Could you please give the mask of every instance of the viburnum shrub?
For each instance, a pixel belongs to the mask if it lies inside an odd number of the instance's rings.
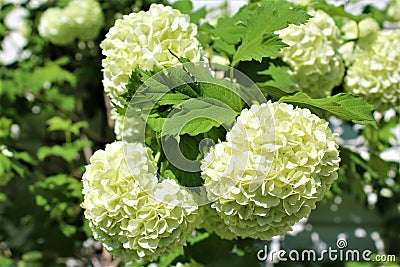
[[[391,253],[399,253],[400,237],[398,233],[400,198],[399,173],[400,53],[399,0],[381,1],[327,1],[251,0],[235,12],[229,10],[241,1],[229,1],[216,8],[194,8],[194,1],[144,0],[136,1],[61,0],[1,0],[0,7],[0,107],[0,266],[176,266],[260,266],[259,247],[311,249],[305,240],[317,234],[321,242],[337,238],[337,230],[319,232],[320,217],[335,224],[348,212],[360,219],[354,236],[362,236],[363,214],[379,215],[377,228],[371,238],[383,237],[384,247]],[[354,247],[360,243],[349,240],[349,247],[381,253],[370,247]],[[350,225],[343,225],[346,237],[352,239]]]
[[[115,131],[119,140],[94,153],[83,177],[84,209],[94,235],[112,254],[129,259],[155,260],[159,256],[166,256],[183,247],[191,235],[204,229],[224,239],[250,238],[268,240],[277,235],[285,235],[295,223],[309,216],[337,178],[340,160],[339,147],[325,117],[331,114],[362,124],[375,124],[371,115],[372,107],[363,100],[347,94],[341,94],[330,97],[333,88],[341,83],[344,73],[344,62],[339,51],[341,42],[339,29],[332,18],[325,12],[283,2],[264,1],[244,8],[231,19],[222,20],[209,31],[218,36],[220,44],[231,45],[240,40],[231,58],[234,66],[237,62],[270,58],[270,68],[260,74],[268,74],[278,83],[288,78],[290,87],[280,89],[301,92],[291,95],[279,90],[247,83],[233,70],[210,62],[203,56],[196,25],[190,22],[190,17],[171,7],[153,4],[149,10],[125,15],[112,26],[100,46],[105,57],[102,62],[104,89],[111,101],[116,120]],[[268,13],[277,12],[285,18],[272,18],[267,27],[258,30],[259,25],[252,25],[250,17]],[[279,77],[274,73],[281,68],[288,71]],[[235,24],[235,16],[248,23]],[[233,28],[224,33],[220,32],[228,25]],[[270,36],[269,42],[259,36]],[[310,97],[329,97],[322,99],[314,99]],[[132,135],[137,137],[132,144]]]

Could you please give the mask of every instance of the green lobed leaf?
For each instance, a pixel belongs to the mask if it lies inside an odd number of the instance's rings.
[[[276,66],[271,62],[268,69],[261,71],[258,72],[258,74],[263,75],[267,75],[271,76],[272,79],[262,83],[262,85],[276,87],[280,89],[285,91],[285,89],[290,88],[294,83],[291,78],[290,74],[287,72],[291,69],[290,68],[289,66]]]
[[[161,132],[164,124],[167,118],[160,117],[159,114],[151,114],[147,119],[147,124],[153,131],[157,132]]]
[[[172,253],[165,256],[161,256],[158,263],[157,264],[158,267],[168,267],[173,266],[172,264],[175,260],[177,258],[180,256],[184,255],[184,253],[183,249],[179,249]],[[144,265],[139,265],[142,266]]]
[[[141,70],[137,66],[132,72],[127,84],[126,87],[127,91],[121,96],[128,102],[130,102],[133,96],[138,99],[142,97],[142,94],[136,92],[140,89],[142,90],[139,92],[142,92],[149,88],[148,86],[143,86],[144,81],[145,82],[156,73],[154,72]],[[123,115],[125,114],[126,108],[121,108],[117,106],[119,105],[115,105],[116,110],[118,114]],[[155,87],[156,89],[159,85],[158,83],[154,84],[154,78],[153,80],[148,82],[147,84],[152,85],[150,88]],[[148,102],[145,97],[141,99],[144,103]]]
[[[233,110],[239,114],[243,108],[244,103],[239,95],[235,91],[230,82],[226,80],[221,80],[221,84],[213,83],[201,83],[200,87],[202,91],[201,93],[202,97],[214,99],[220,101],[228,106]],[[226,86],[222,86],[223,82],[226,82]]]
[[[8,101],[13,102],[17,99],[16,98],[23,95],[23,87],[19,84],[17,79],[16,78],[21,71],[17,70],[13,72],[14,79],[2,79],[1,81],[1,85],[0,96],[5,96],[10,100]]]
[[[322,112],[327,112],[340,118],[351,121],[355,123],[366,125],[371,125],[377,128],[377,124],[372,114],[374,107],[370,104],[366,102],[363,98],[355,96],[345,93],[338,94],[330,97],[325,98],[315,99],[310,98],[307,94],[300,92],[294,95],[281,97],[278,102],[285,102],[293,104],[297,106],[302,107],[308,108],[312,111],[318,114]]]
[[[58,116],[55,116],[47,120],[48,128],[49,131],[59,131],[57,130],[64,131],[69,131],[70,128],[72,124],[72,121],[69,119],[65,119]]]
[[[77,122],[71,125],[70,129],[68,130],[75,135],[79,135],[79,133],[81,129],[85,129],[89,127],[89,124],[85,121],[81,121]]]
[[[218,39],[214,41],[212,45],[213,49],[218,52],[221,53],[225,54],[227,56],[232,56],[235,52],[236,51],[234,45],[229,44],[223,40],[222,39]]]
[[[17,160],[24,161],[26,163],[30,163],[28,164],[34,165],[36,164],[36,160],[34,159],[32,155],[25,151],[20,152],[16,152],[15,150],[13,158]]]
[[[218,100],[224,103],[237,112],[240,113],[243,108],[244,103],[242,101],[244,90],[241,89],[238,84],[226,79],[216,79],[211,73],[209,68],[200,64],[189,63],[184,65],[184,69],[187,70],[188,74],[193,77],[196,85],[197,85],[196,90],[198,87],[199,96]],[[179,58],[181,62],[185,62],[186,59]]]
[[[218,36],[219,37],[223,40],[229,45],[234,45],[240,42],[241,38],[245,33],[246,29],[246,23],[245,25],[246,20],[243,20],[242,17],[246,17],[246,15],[242,16],[238,14],[231,18],[222,18],[218,19],[218,23],[216,28],[211,31],[214,36]]]
[[[53,82],[60,83],[67,82],[73,86],[77,85],[76,84],[76,78],[74,74],[60,67],[61,64],[65,62],[62,61],[58,62],[48,61],[43,67],[39,68],[32,73],[26,73],[28,83],[28,87],[34,91],[40,90],[46,82],[55,83]]]
[[[199,25],[200,24],[200,20],[206,17],[207,13],[207,9],[204,7],[201,8],[194,12],[191,12],[189,15],[191,19],[191,22]]]
[[[0,117],[0,138],[5,138],[9,137],[12,124],[13,124],[13,121],[10,119],[4,116]]]
[[[60,145],[56,145],[51,147],[45,146],[39,148],[37,152],[37,156],[41,161],[45,159],[46,157],[51,156],[57,156],[62,158],[68,162],[72,162],[76,157],[78,153],[83,147],[88,146],[92,143],[89,141],[84,142],[78,139],[73,142],[69,144],[65,144],[61,146]]]
[[[161,98],[157,103],[159,106],[168,105],[176,106],[180,104],[190,98],[186,95],[181,93],[176,93],[172,94],[167,94],[162,97]]]
[[[12,172],[11,174],[12,167],[12,163],[10,159],[2,153],[0,151],[0,186],[3,186],[7,184],[13,176]]]
[[[47,120],[48,128],[49,131],[60,131],[69,132],[75,135],[79,135],[79,133],[80,129],[84,129],[89,127],[88,123],[85,121],[81,121],[74,123],[69,119],[65,119],[58,116],[55,116]]]
[[[330,4],[324,1],[315,1],[313,4],[314,9],[318,10],[322,10],[328,14],[329,16],[334,17],[338,16],[339,17],[343,17],[358,22],[367,17],[369,17],[365,14],[357,15],[353,15],[349,13],[344,10],[344,5],[336,6]]]
[[[47,99],[52,102],[56,104],[61,109],[66,111],[73,112],[75,108],[75,97],[73,96],[62,94],[58,88],[54,87],[44,91],[44,94]]]
[[[199,93],[195,90],[199,90],[193,82],[192,78],[185,70],[176,68],[170,68],[163,72],[158,72],[157,74],[150,77],[153,73],[149,72],[144,72],[137,69],[133,71],[127,86],[128,91],[124,96],[129,102],[134,95],[134,98],[131,102],[131,108],[127,110],[132,113],[127,115],[133,116],[137,116],[140,112],[145,113],[150,111],[159,106],[166,105],[176,105],[186,98],[197,97]],[[124,116],[125,110],[119,110],[118,112]],[[174,96],[167,96],[171,94],[177,94]]]
[[[191,1],[189,0],[181,0],[174,2],[171,6],[175,9],[177,9],[183,13],[187,14],[191,12],[193,8],[193,5]]]
[[[188,171],[182,170],[181,166],[176,167],[176,166],[170,162],[177,162],[182,163],[183,160],[187,160],[192,161],[191,166],[200,169],[200,162],[198,161],[200,157],[199,149],[199,145],[202,140],[202,135],[192,136],[186,134],[179,136],[179,144],[176,138],[172,137],[164,137],[163,148],[167,151],[172,151],[173,148],[179,149],[179,153],[169,154],[169,161],[165,159],[162,169],[161,174],[166,177],[173,178],[171,179],[177,180],[180,185],[185,186],[193,187],[202,185],[203,180],[199,171],[195,172]]]
[[[255,60],[261,62],[263,57],[273,57],[277,56],[280,49],[286,46],[274,32],[284,28],[291,24],[299,24],[304,23],[310,18],[305,7],[298,6],[294,6],[285,1],[262,1],[255,5],[249,5],[246,11],[239,12],[239,17],[233,17],[233,20],[239,20],[241,24],[235,24],[231,22],[234,33],[229,35],[225,34],[222,38],[229,44],[238,44],[238,38],[241,42],[236,52],[233,57],[232,63],[233,67],[241,61],[248,61]]]
[[[221,125],[224,125],[228,127],[233,123],[236,117],[237,113],[233,111],[230,107],[223,103],[223,102],[211,99],[190,99],[180,105],[180,110],[176,111],[172,116],[165,121],[162,132],[163,136],[169,135],[177,137],[179,135],[187,134],[194,136],[208,132],[213,127],[217,127]]]
[[[39,206],[48,213],[50,219],[57,221],[59,230],[67,237],[71,236],[77,232],[78,228],[74,223],[74,219],[79,214],[81,210],[79,206],[82,199],[82,184],[79,179],[61,173],[56,175],[47,177],[44,179],[38,181],[30,186],[29,190],[35,195],[36,205]]]
[[[269,96],[273,99],[277,101],[278,100],[282,97],[287,96],[293,95],[290,93],[288,93],[276,87],[272,86],[262,86],[262,84],[260,84],[260,87],[259,87],[261,91],[265,96]]]

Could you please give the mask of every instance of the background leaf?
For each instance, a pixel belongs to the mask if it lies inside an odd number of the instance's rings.
[[[213,127],[217,127],[221,125],[224,125],[228,127],[233,123],[236,117],[237,113],[235,112],[222,102],[210,99],[191,99],[181,104],[179,111],[175,112],[171,117],[167,119],[164,125],[162,133],[163,136],[168,135],[177,137],[179,135],[188,134],[194,136],[207,132]]]
[[[283,90],[287,89],[296,84],[292,81],[290,74],[287,72],[291,69],[290,68],[289,66],[276,66],[271,62],[268,69],[261,71],[258,72],[258,74],[263,75],[267,75],[271,76],[272,79],[265,82],[260,85],[276,87],[282,90]]]
[[[304,107],[316,112],[317,114],[322,112],[321,111],[329,113],[343,119],[351,121],[355,123],[366,125],[371,125],[377,128],[377,124],[371,112],[374,110],[374,106],[366,102],[363,98],[354,96],[350,94],[344,93],[338,94],[330,97],[318,99],[314,99],[310,98],[307,94],[299,92],[294,95],[290,96],[285,96],[279,99],[279,102],[284,102],[293,104],[300,107]]]

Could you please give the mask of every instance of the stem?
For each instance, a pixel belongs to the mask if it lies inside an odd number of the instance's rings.
[[[154,161],[155,159],[156,164],[158,164],[159,158],[160,160],[161,152],[162,151],[158,151],[155,156]]]
[[[233,82],[234,76],[233,78],[234,74],[233,69],[234,71],[233,67],[230,67],[230,80],[233,84]]]
[[[71,137],[71,132],[69,130],[65,131],[65,133],[66,145],[69,146],[71,145],[72,135]]]

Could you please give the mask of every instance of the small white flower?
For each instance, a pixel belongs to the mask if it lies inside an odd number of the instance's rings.
[[[1,146],[0,149],[1,149],[1,153],[7,157],[11,158],[14,155],[12,151],[11,151],[6,147],[5,146]]]

